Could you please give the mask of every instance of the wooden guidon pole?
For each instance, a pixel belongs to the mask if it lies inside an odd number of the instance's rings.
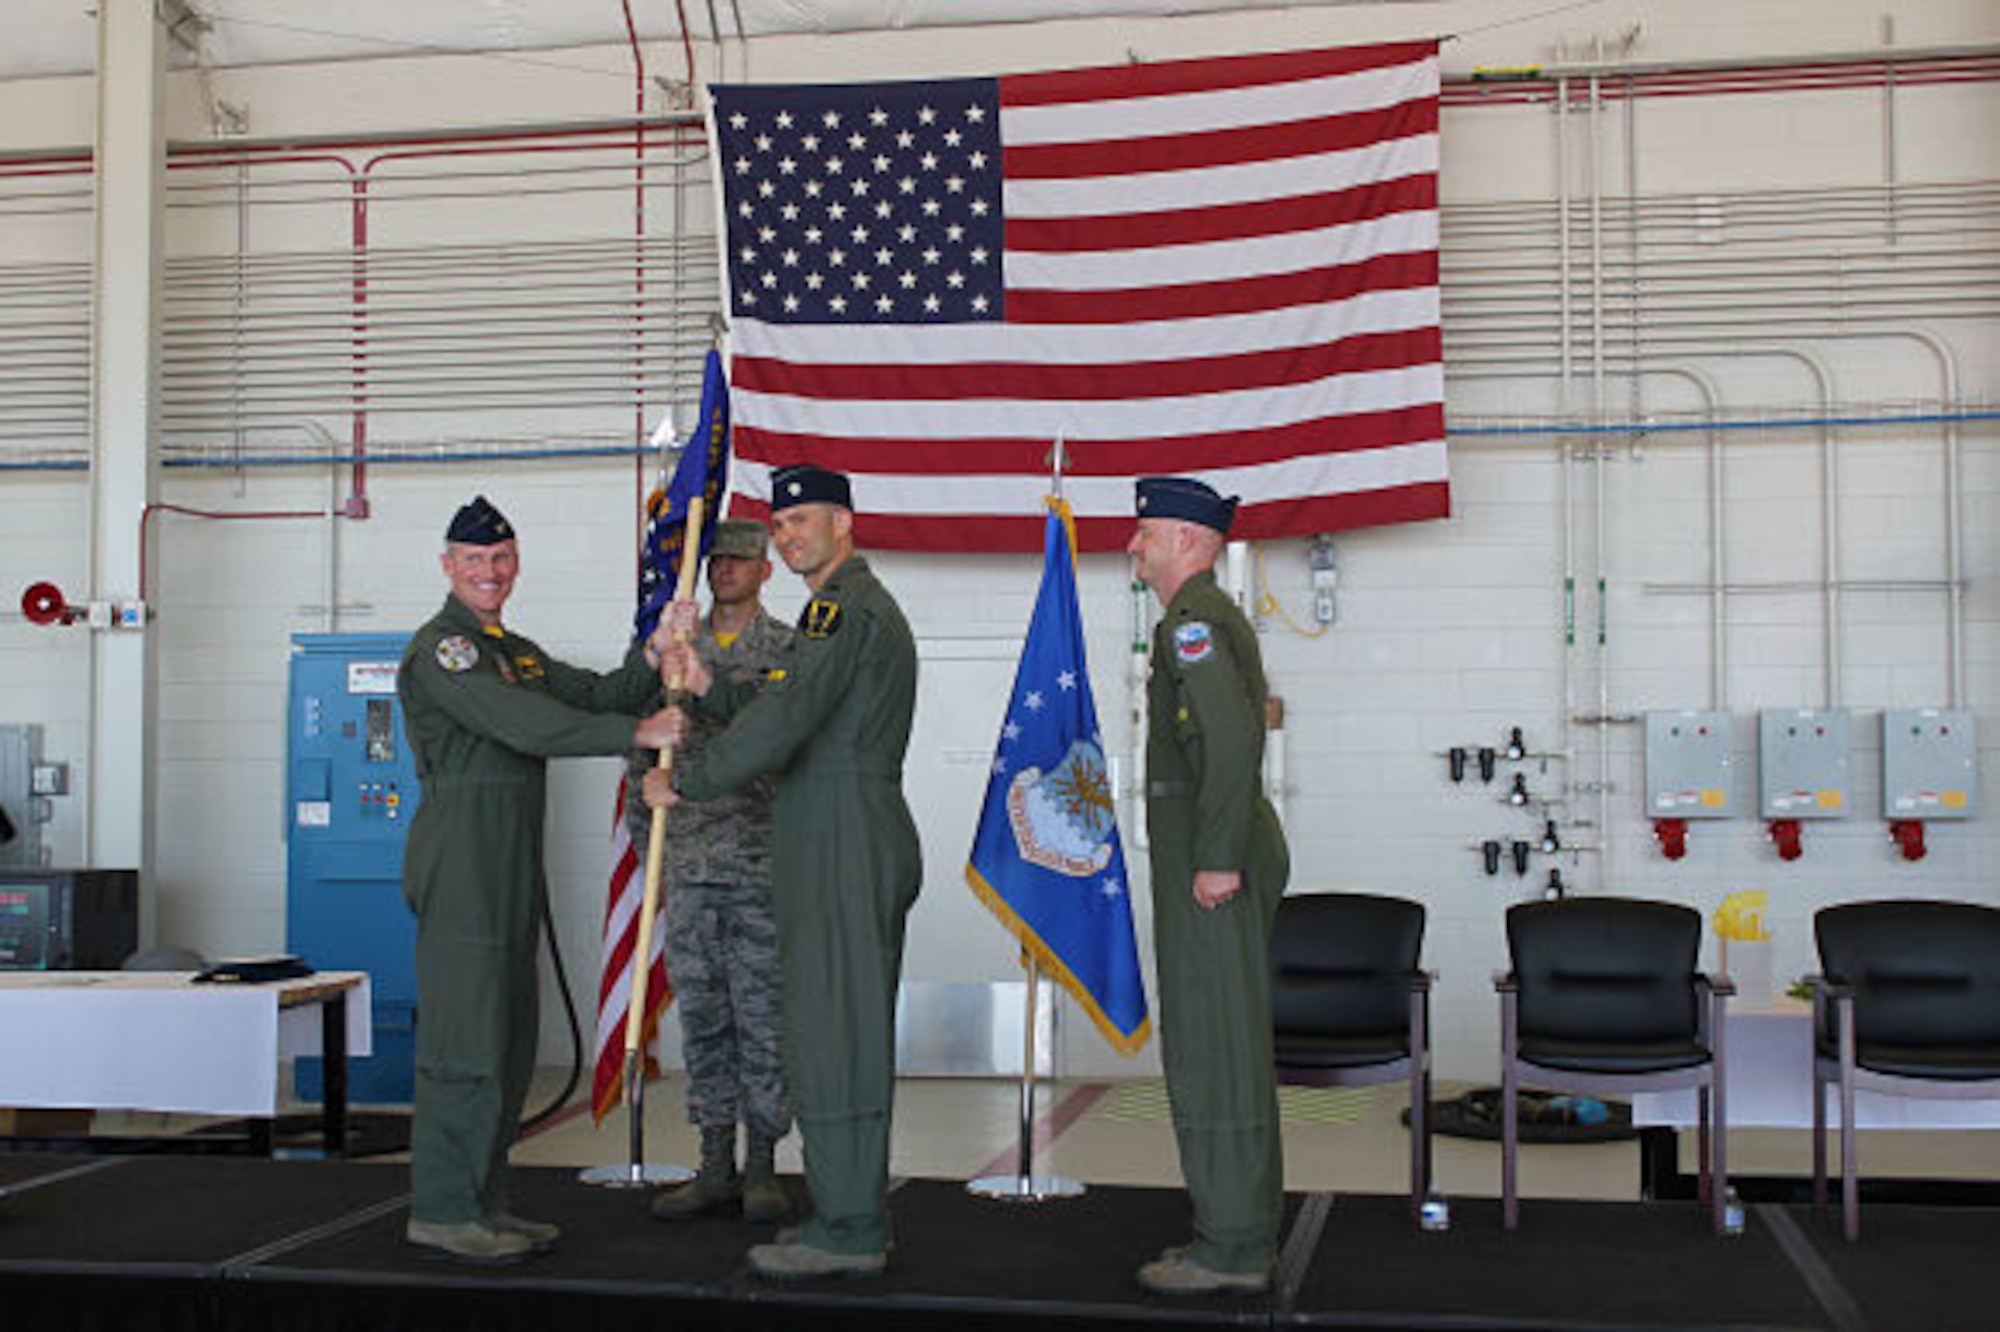
[[[655,807],[652,812],[645,866],[644,889],[632,964],[633,972],[625,1035],[625,1093],[629,1106],[636,1106],[638,1084],[642,1076],[642,1049],[653,930],[659,901],[667,809]],[[676,584],[675,601],[691,600],[699,561],[705,497],[697,494],[691,501],[684,527],[686,535]],[[659,749],[658,769],[671,772],[674,756],[672,746]],[[684,686],[683,676],[677,671],[667,680],[669,699]]]

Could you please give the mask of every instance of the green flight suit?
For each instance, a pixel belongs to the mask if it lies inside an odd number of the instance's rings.
[[[438,614],[414,634],[400,664],[397,689],[423,795],[410,825],[403,869],[404,898],[417,918],[416,967],[418,1010],[412,1144],[412,1219],[456,1225],[508,1211],[506,1157],[517,1131],[539,1038],[536,946],[546,906],[543,848],[547,757],[622,754],[631,746],[636,716],[660,684],[637,644],[617,671],[601,674],[556,662],[532,641],[501,628],[485,629],[470,609],[451,596]]]
[[[915,641],[896,602],[857,554],[838,565],[802,612],[787,660],[761,685],[715,683],[702,706],[732,723],[674,778],[685,799],[702,800],[738,789],[762,773],[780,774],[774,805],[773,886],[783,975],[787,1068],[803,1138],[805,1173],[816,1212],[800,1241],[834,1253],[881,1253],[888,1243],[887,1183],[894,1076],[894,1016],[907,913],[923,878],[918,838],[900,784],[913,715],[917,669]]]
[[[1163,1063],[1184,1175],[1196,1215],[1192,1260],[1225,1274],[1267,1271],[1273,1262],[1282,1208],[1282,1152],[1273,1064],[1268,947],[1275,911],[1290,872],[1283,832],[1261,786],[1267,689],[1254,630],[1206,570],[1189,578],[1172,599],[1154,633],[1148,694],[1147,811]],[[1196,870],[1240,871],[1243,890],[1213,911],[1200,907],[1191,894]]]

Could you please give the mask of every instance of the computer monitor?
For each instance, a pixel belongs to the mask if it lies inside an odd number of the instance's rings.
[[[138,875],[132,870],[0,868],[0,970],[115,970],[136,950],[138,929]]]

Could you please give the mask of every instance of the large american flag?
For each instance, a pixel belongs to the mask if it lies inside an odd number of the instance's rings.
[[[979,79],[856,85],[718,85],[711,106],[726,220],[738,516],[764,516],[772,467],[807,460],[852,473],[861,543],[890,549],[1036,550],[1053,441],[1063,440],[1081,548],[1113,549],[1130,535],[1134,475],[1192,473],[1243,499],[1235,535],[1255,539],[1445,516],[1448,508],[1437,254],[1438,80],[1436,43],[1426,42]]]

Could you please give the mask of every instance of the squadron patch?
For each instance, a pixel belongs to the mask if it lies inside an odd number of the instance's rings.
[[[544,679],[547,673],[544,665],[537,656],[523,654],[515,657],[515,665],[519,672],[521,679],[532,682]]]
[[[1214,654],[1214,644],[1212,630],[1206,622],[1190,621],[1176,626],[1174,631],[1175,649],[1178,660],[1185,664],[1195,664],[1206,660]]]
[[[808,603],[801,614],[798,627],[800,632],[809,639],[827,639],[837,632],[842,622],[840,603],[829,600],[815,599]]]
[[[461,635],[451,635],[439,639],[435,651],[435,660],[444,670],[454,673],[464,673],[479,661],[479,650],[469,637]]]

